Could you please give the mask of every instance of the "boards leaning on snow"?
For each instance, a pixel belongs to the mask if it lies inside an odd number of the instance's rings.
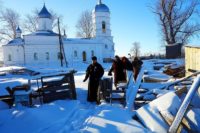
[[[137,79],[135,83],[131,83],[128,87],[127,94],[125,95],[127,95],[126,99],[127,103],[127,107],[129,111],[131,111],[135,109],[134,104],[135,98],[137,94],[139,88],[142,81],[142,77],[144,72],[144,69],[146,68],[142,67],[139,74],[138,75]]]

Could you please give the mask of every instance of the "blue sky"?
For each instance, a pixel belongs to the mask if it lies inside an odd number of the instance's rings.
[[[161,46],[161,39],[159,27],[156,16],[151,12],[149,7],[148,7],[153,0],[102,0],[102,2],[108,6],[111,12],[111,21],[112,35],[114,36],[114,40],[115,44],[116,54],[121,55],[127,56],[130,51],[133,42],[140,42],[141,48],[141,54],[156,53],[162,53],[164,52]],[[93,10],[98,0],[1,0],[3,7],[11,8],[17,11],[22,17],[27,14],[32,12],[32,10],[37,9],[41,9],[45,1],[46,7],[53,10],[55,12],[62,15],[64,18],[64,23],[67,24],[68,29],[67,33],[69,38],[75,37],[76,33],[76,29],[75,26],[83,10]],[[191,43],[196,43],[200,39],[194,39]]]

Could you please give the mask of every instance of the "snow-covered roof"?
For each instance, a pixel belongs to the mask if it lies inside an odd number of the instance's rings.
[[[52,16],[46,8],[45,3],[43,7],[41,10],[38,15],[39,18],[51,18]]]
[[[200,48],[200,45],[187,45],[184,47],[196,48]]]
[[[40,30],[37,31],[27,35],[38,36],[58,36],[58,34],[54,32],[49,30],[48,31],[44,30],[46,31]]]
[[[95,6],[95,10],[93,11],[98,12],[110,12],[108,7],[104,4],[100,1],[102,0],[100,0],[98,4]]]
[[[96,44],[100,42],[98,40],[94,38],[89,38],[91,39],[87,38],[64,38],[63,40],[64,44]]]
[[[20,45],[24,44],[24,39],[23,39],[19,37],[14,39],[10,41],[9,41],[7,45]]]

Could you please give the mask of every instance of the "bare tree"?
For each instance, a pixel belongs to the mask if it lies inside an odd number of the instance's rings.
[[[59,32],[58,29],[58,17],[60,22],[60,27],[61,33],[64,33],[67,29],[68,28],[66,24],[63,23],[63,16],[59,14],[58,15],[55,11],[51,10],[49,11],[52,16],[53,24],[52,26],[53,30],[53,31],[58,32]]]
[[[53,17],[53,21],[54,19],[53,26],[53,30],[58,33],[59,32],[58,29],[58,17],[60,22],[60,26],[61,34],[65,33],[63,34],[65,34],[68,29],[68,28],[67,24],[64,24],[63,20],[63,16],[61,15],[53,14],[53,13],[52,11]]]
[[[39,11],[40,10],[36,9],[32,11],[32,14],[27,14],[25,17],[23,24],[23,29],[27,32],[35,32],[37,29],[38,19],[38,15]]]
[[[16,29],[19,24],[20,17],[18,13],[15,11],[11,9],[5,8],[7,9],[2,10],[0,13],[0,23],[1,21],[0,30],[0,41],[2,42],[6,42],[10,40],[15,38],[16,36]]]
[[[134,42],[132,45],[132,49],[131,47],[130,51],[132,55],[132,56],[137,57],[140,55],[140,43],[138,42]]]
[[[36,9],[32,11],[32,14],[27,14],[25,17],[25,19],[23,23],[23,28],[24,28],[26,32],[35,32],[37,29],[38,21],[38,17],[39,11],[40,10]],[[58,32],[57,27],[57,20],[59,17],[60,21],[61,29],[63,31],[67,29],[67,26],[63,24],[63,19],[61,18],[64,18],[60,15],[59,15],[52,10],[48,11],[51,13],[52,17],[53,23],[52,27],[54,31]]]
[[[197,33],[200,31],[200,25],[197,21],[193,21],[197,12],[198,12],[197,7],[199,4],[199,0],[157,0],[155,4],[155,7],[152,8],[154,13],[158,16],[160,25],[161,25],[161,32],[163,35],[163,39],[168,45],[176,43],[180,43],[184,44],[188,42],[190,38],[191,37],[198,34]]]
[[[90,38],[93,36],[93,30],[92,17],[92,13],[90,11],[86,10],[87,11],[83,11],[81,15],[79,20],[78,21],[76,26],[77,30],[77,37]]]
[[[3,4],[2,0],[0,0],[0,6],[1,8]]]

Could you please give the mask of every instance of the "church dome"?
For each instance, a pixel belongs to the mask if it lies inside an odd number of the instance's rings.
[[[22,32],[19,26],[18,26],[16,30],[16,33],[22,33]]]
[[[52,16],[48,11],[45,6],[45,3],[41,11],[39,12],[38,17],[41,18],[51,18]]]
[[[101,2],[101,0],[100,1],[95,7],[95,12],[109,12],[109,8],[104,4]]]

